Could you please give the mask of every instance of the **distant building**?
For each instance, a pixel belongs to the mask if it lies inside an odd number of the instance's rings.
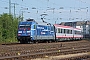
[[[78,21],[74,22],[61,22],[60,25],[71,26],[76,28],[80,28],[82,31],[82,35],[83,33],[84,38],[90,38],[90,21]]]

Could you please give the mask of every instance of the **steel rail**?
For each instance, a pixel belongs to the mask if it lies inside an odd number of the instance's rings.
[[[64,50],[59,50],[46,52],[41,52],[29,54],[26,54],[14,56],[1,57],[0,56],[0,60],[1,60],[5,59],[3,60],[11,59],[17,59],[26,58],[24,57],[29,58],[36,58],[41,57],[41,58],[46,56],[44,55],[50,55],[48,56],[55,55],[59,55],[66,54],[64,55],[69,54],[79,53],[86,52],[90,52],[90,47],[87,48],[72,49]],[[73,52],[72,53],[72,51],[73,51]]]

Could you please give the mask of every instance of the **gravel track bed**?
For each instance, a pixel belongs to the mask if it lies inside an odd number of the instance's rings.
[[[23,54],[27,54],[39,52],[44,52],[56,50],[69,49],[77,49],[83,47],[84,48],[85,47],[89,47],[90,46],[90,42],[83,40],[81,41],[75,41],[65,42],[51,43],[45,43],[31,44],[24,44],[10,45],[0,45],[0,57],[5,56],[15,56],[21,54],[19,55]]]

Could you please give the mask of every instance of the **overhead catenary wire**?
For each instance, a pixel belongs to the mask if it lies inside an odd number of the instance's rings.
[[[44,13],[44,12],[49,14],[50,13],[51,14],[52,13],[53,14],[54,13],[54,15],[57,13],[57,9],[59,10],[59,8],[54,7],[54,6],[59,6],[65,8],[61,10],[64,10],[67,9],[67,8],[70,9],[70,6],[69,7],[64,7],[59,5],[58,3],[53,2],[52,0],[38,0],[38,1],[36,0],[35,1],[37,1],[37,3],[36,4],[41,3],[43,5],[44,3],[46,4],[44,8],[42,8],[43,6],[39,7],[39,6],[33,6],[33,4],[32,3],[28,6],[28,5],[26,5],[25,0],[23,0],[23,1],[21,0],[23,4],[19,3],[19,6],[16,7],[19,7],[18,9],[22,9],[20,7],[26,7],[32,9],[31,7],[35,7],[36,9],[34,11],[36,11],[37,10],[37,13],[39,15],[40,13]],[[50,8],[55,8],[54,12],[51,11],[48,13],[48,11],[46,11],[46,10],[49,6]],[[71,13],[74,13],[72,12],[74,8],[77,9],[81,7],[72,7],[71,9],[72,9]],[[3,0],[4,3],[9,3],[9,2]],[[59,18],[62,18],[62,17],[58,17],[58,20],[59,20]],[[58,12],[59,16],[61,13]],[[50,6],[50,3],[51,5],[54,5],[54,6]],[[66,15],[66,14],[62,14],[62,15]],[[65,13],[61,11],[60,12]],[[68,13],[71,11],[68,11]],[[0,0],[2,2],[2,0]],[[17,1],[16,3],[18,3]],[[43,10],[43,12],[41,10]],[[31,10],[28,10],[31,11]],[[75,0],[75,1],[77,1]],[[87,11],[88,12],[88,10]],[[16,0],[15,0],[16,1]],[[83,1],[83,0],[82,0]],[[81,2],[80,2],[81,3]],[[86,4],[86,3],[85,3]],[[46,7],[47,7],[47,8]],[[57,17],[56,17],[57,18]],[[64,18],[63,19],[64,19]]]

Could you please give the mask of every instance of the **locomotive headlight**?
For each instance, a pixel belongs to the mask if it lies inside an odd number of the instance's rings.
[[[30,35],[30,34],[31,33],[27,34]]]
[[[30,31],[27,31],[27,33],[30,33]]]
[[[18,33],[22,33],[22,31],[18,31]]]

